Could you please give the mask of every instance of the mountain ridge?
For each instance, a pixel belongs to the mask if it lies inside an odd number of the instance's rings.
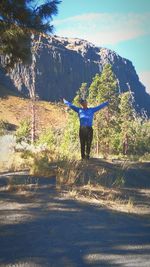
[[[112,50],[102,47],[98,47],[91,43],[85,40],[77,38],[69,38],[65,37],[42,35],[38,49],[38,51],[34,58],[35,65],[33,74],[33,64],[26,66],[18,63],[9,75],[4,72],[2,67],[0,71],[0,76],[1,82],[12,90],[17,90],[26,95],[29,95],[29,89],[32,85],[32,80],[34,74],[36,93],[41,100],[52,101],[58,101],[63,96],[69,100],[73,99],[82,82],[86,82],[89,86],[92,81],[92,79],[96,74],[101,72],[105,64],[111,64],[114,72],[118,80],[121,93],[130,90],[133,92],[137,110],[145,109],[150,117],[150,96],[146,91],[144,86],[140,81],[135,69],[131,61],[122,57]],[[37,42],[38,36],[35,37],[35,42]],[[1,64],[4,60],[1,56]]]

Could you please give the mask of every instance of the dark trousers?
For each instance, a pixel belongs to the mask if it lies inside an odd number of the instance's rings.
[[[92,143],[93,135],[93,128],[91,127],[84,126],[80,126],[79,135],[80,139],[81,151],[81,155],[82,159],[86,158],[88,159],[90,155],[91,143]]]

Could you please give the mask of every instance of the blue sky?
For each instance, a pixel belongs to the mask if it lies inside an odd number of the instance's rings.
[[[131,60],[141,80],[146,87],[146,89],[150,94],[150,0],[74,0],[62,0],[62,2],[58,7],[59,12],[53,21],[55,28],[54,34],[61,36],[80,38],[87,40],[98,46],[106,47],[111,49],[118,53],[121,56]]]

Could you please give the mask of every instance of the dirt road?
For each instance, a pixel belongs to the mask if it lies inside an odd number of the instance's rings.
[[[55,179],[38,179],[38,187],[37,180],[32,178],[31,182],[34,186],[24,193],[23,190],[16,193],[13,188],[9,187],[9,192],[1,189],[0,196],[0,266],[23,267],[32,267],[34,266],[43,267],[47,266],[52,267],[97,267],[101,266],[126,267],[150,267],[150,217],[135,216],[118,212],[113,212],[97,205],[82,203],[63,197],[62,192],[55,189]],[[5,187],[10,179],[7,175],[0,177],[0,184],[1,188]],[[14,179],[20,179],[18,174]],[[25,179],[31,179],[30,177],[24,176]]]

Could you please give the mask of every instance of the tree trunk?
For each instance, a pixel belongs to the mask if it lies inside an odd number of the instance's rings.
[[[36,135],[36,116],[35,112],[36,108],[36,98],[37,100],[36,93],[35,76],[36,57],[36,55],[40,46],[41,37],[41,33],[37,41],[34,41],[34,36],[32,36],[33,42],[32,40],[33,45],[32,50],[32,61],[31,68],[32,82],[31,86],[29,92],[30,90],[31,106],[31,115],[32,117],[31,122],[32,120],[31,129],[31,140],[32,144],[34,144]]]
[[[35,101],[36,100],[32,99],[31,106],[31,114],[32,118],[31,131],[31,143],[34,144],[35,140],[35,131],[36,127],[35,122],[36,121],[35,114]]]

